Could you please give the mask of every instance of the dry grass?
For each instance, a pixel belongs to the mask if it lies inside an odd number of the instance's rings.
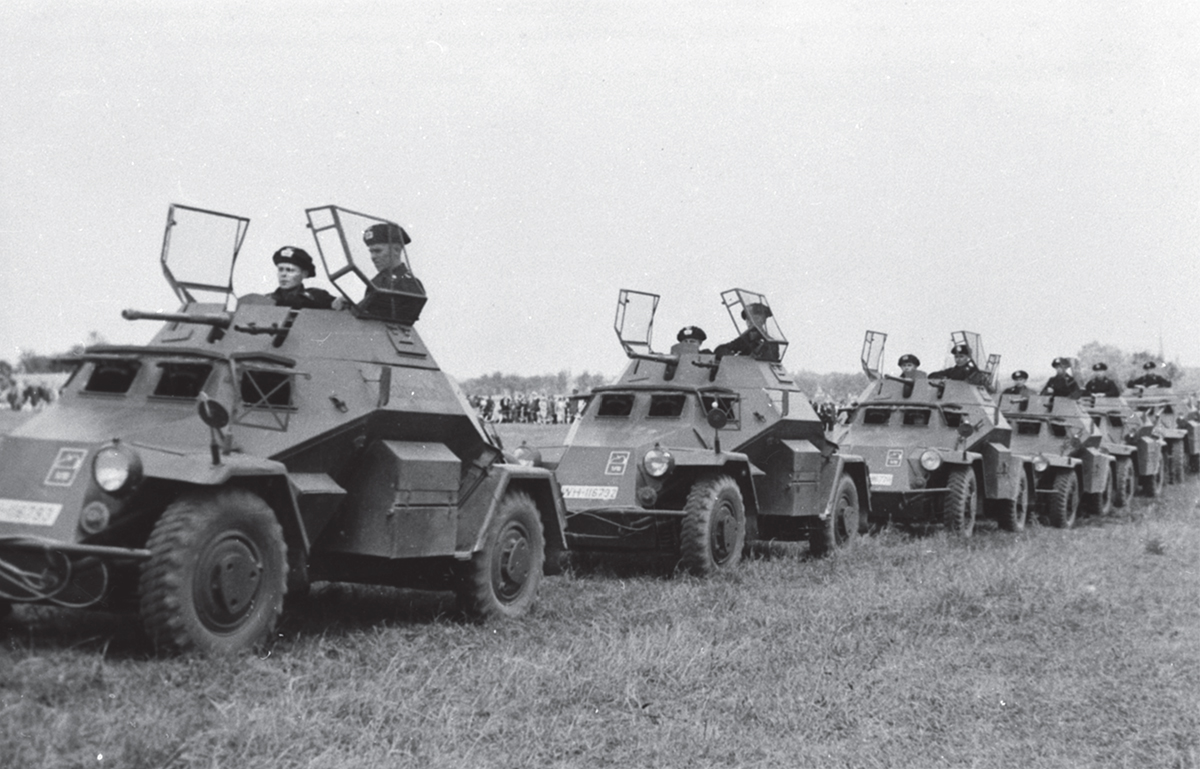
[[[987,531],[970,540],[886,532],[825,560],[809,560],[802,547],[777,547],[722,578],[706,581],[654,572],[578,573],[547,579],[534,615],[520,622],[478,626],[454,621],[450,596],[337,585],[319,587],[301,609],[286,616],[275,643],[259,656],[237,659],[153,658],[128,618],[22,607],[0,632],[0,763],[4,767],[483,767],[498,766],[1197,767],[1200,757],[1200,536],[1194,479],[1157,502],[1139,501],[1126,513],[1067,532],[1037,527],[1018,536]]]

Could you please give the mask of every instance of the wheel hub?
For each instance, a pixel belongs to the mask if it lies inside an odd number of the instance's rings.
[[[201,555],[197,563],[196,606],[202,622],[214,631],[229,631],[237,628],[253,608],[263,573],[262,558],[251,542],[235,533],[231,533],[212,543]]]
[[[532,559],[528,538],[523,530],[517,527],[510,527],[501,534],[497,556],[497,569],[495,584],[497,595],[506,600],[514,599],[521,591],[529,577]]]
[[[737,538],[737,520],[732,508],[729,504],[721,504],[712,516],[711,538],[712,556],[719,563],[728,559]]]

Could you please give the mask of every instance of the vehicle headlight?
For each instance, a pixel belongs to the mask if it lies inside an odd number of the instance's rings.
[[[523,442],[513,453],[517,464],[522,466],[537,467],[541,465],[542,459],[540,452],[535,448],[529,446]]]
[[[647,451],[643,457],[642,464],[643,468],[647,475],[654,478],[660,478],[666,475],[674,467],[674,459],[672,455],[669,451],[658,446]]]
[[[1040,473],[1046,470],[1049,466],[1049,460],[1043,455],[1039,454],[1033,458],[1033,466],[1036,472]]]
[[[116,494],[131,488],[141,480],[142,468],[140,459],[135,451],[119,444],[112,444],[98,451],[93,462],[93,477],[98,487],[111,494]]]
[[[920,464],[925,470],[931,472],[938,469],[942,463],[941,453],[934,449],[926,449],[920,456]]]

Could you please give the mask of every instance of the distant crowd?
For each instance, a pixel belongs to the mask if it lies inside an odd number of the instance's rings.
[[[54,388],[41,384],[22,384],[17,382],[13,382],[0,389],[0,404],[6,404],[12,411],[38,410],[53,402],[58,395]]]
[[[474,396],[470,400],[481,419],[488,422],[503,423],[569,424],[578,418],[581,401],[578,397],[563,395],[549,395],[542,393],[517,393],[513,395]]]

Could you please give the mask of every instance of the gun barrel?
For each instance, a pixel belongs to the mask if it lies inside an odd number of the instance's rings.
[[[131,309],[124,309],[121,314],[125,320],[138,320],[142,319],[206,325],[226,329],[231,325],[232,318],[228,313],[210,314],[170,313],[158,312],[147,312]]]

